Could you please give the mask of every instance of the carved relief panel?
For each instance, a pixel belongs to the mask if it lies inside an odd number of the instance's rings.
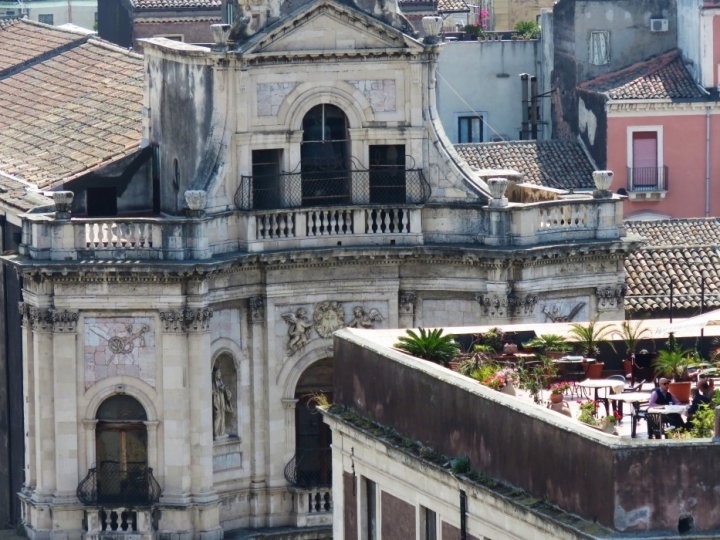
[[[110,377],[122,375],[135,377],[154,387],[155,383],[155,320],[150,317],[89,317],[84,320],[84,374],[86,390],[97,382]]]

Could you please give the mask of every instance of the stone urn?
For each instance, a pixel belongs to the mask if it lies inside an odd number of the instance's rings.
[[[596,190],[593,195],[597,198],[608,198],[612,196],[610,189],[614,175],[613,171],[606,170],[601,171],[594,171],[592,174]]]
[[[613,422],[607,421],[604,417],[600,422],[600,428],[603,432],[611,434],[615,434],[615,422]]]
[[[509,182],[507,178],[491,178],[486,182],[490,191],[492,198],[489,202],[489,207],[504,207],[508,205],[508,200],[505,195]]]
[[[443,18],[439,16],[426,16],[422,18],[422,24],[426,34],[424,40],[425,44],[437,44],[439,40],[439,35],[442,28]]]
[[[500,392],[509,395],[514,396],[516,395],[516,391],[514,385],[512,381],[508,381],[505,386],[500,389]]]
[[[207,193],[203,190],[188,190],[184,193],[187,206],[187,213],[189,217],[200,217],[204,212],[207,200]]]
[[[231,24],[211,24],[211,31],[213,36],[215,47],[220,48],[227,46],[227,43],[230,35],[231,29]]]
[[[59,220],[62,219],[70,219],[72,202],[74,198],[74,193],[71,191],[58,191],[53,193],[53,200],[55,204],[56,212],[55,218]]]

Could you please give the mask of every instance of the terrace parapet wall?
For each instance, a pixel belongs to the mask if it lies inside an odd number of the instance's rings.
[[[372,332],[344,329],[335,333],[334,402],[352,409],[358,413],[449,456],[468,456],[474,468],[492,478],[523,489],[535,497],[544,497],[564,510],[623,533],[658,532],[677,533],[679,521],[691,515],[694,533],[720,533],[720,472],[715,465],[720,457],[720,445],[708,439],[691,441],[622,439],[605,434],[548,410],[481,386],[474,381],[437,365],[408,356],[378,342]]]

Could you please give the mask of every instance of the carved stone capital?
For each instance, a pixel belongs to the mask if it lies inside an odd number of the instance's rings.
[[[490,293],[477,293],[475,296],[476,301],[480,303],[484,315],[494,317],[502,317],[507,316],[509,301],[508,302],[509,295]]]
[[[75,331],[79,317],[79,312],[71,312],[67,310],[60,311],[50,310],[54,329],[54,331],[59,332],[71,333]]]
[[[80,313],[67,310],[59,311],[49,308],[38,308],[20,301],[18,305],[23,327],[29,324],[33,331],[61,332],[68,333],[75,332]]]
[[[180,332],[203,331],[209,329],[209,321],[213,314],[213,310],[208,308],[201,308],[195,309],[188,308],[181,310],[172,310],[160,312],[159,316],[164,326],[164,330],[168,332]]]
[[[627,293],[627,285],[623,283],[614,287],[596,288],[595,293],[598,300],[598,309],[617,309]]]
[[[515,294],[514,292],[508,295],[508,301],[509,313],[515,316],[530,315],[534,313],[538,300],[538,295],[530,293],[524,296]]]
[[[264,298],[261,296],[247,298],[249,319],[250,324],[260,324],[264,323],[265,317],[265,307]]]
[[[399,291],[399,314],[414,314],[415,303],[416,299],[416,292],[412,291]]]

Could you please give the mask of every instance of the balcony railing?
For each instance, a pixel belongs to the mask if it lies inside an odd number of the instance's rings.
[[[243,176],[234,199],[236,207],[241,210],[268,210],[326,206],[357,205],[422,204],[429,199],[431,192],[430,185],[425,179],[421,169],[407,169],[396,167],[381,167],[365,170],[320,170],[309,172],[297,172],[266,176]]]
[[[135,507],[136,506],[151,506],[157,502],[161,494],[161,488],[152,473],[152,468],[142,465],[131,465],[123,466],[118,463],[104,463],[100,469],[94,468],[89,469],[87,476],[78,485],[76,492],[78,499],[85,505],[89,506],[102,505]]]
[[[627,188],[629,192],[648,191],[667,191],[669,186],[668,169],[666,165],[662,167],[627,167]]]
[[[306,488],[325,486],[332,486],[331,448],[325,448],[312,451],[306,451],[298,452],[287,464],[284,470],[284,474],[287,481],[295,487]]]

